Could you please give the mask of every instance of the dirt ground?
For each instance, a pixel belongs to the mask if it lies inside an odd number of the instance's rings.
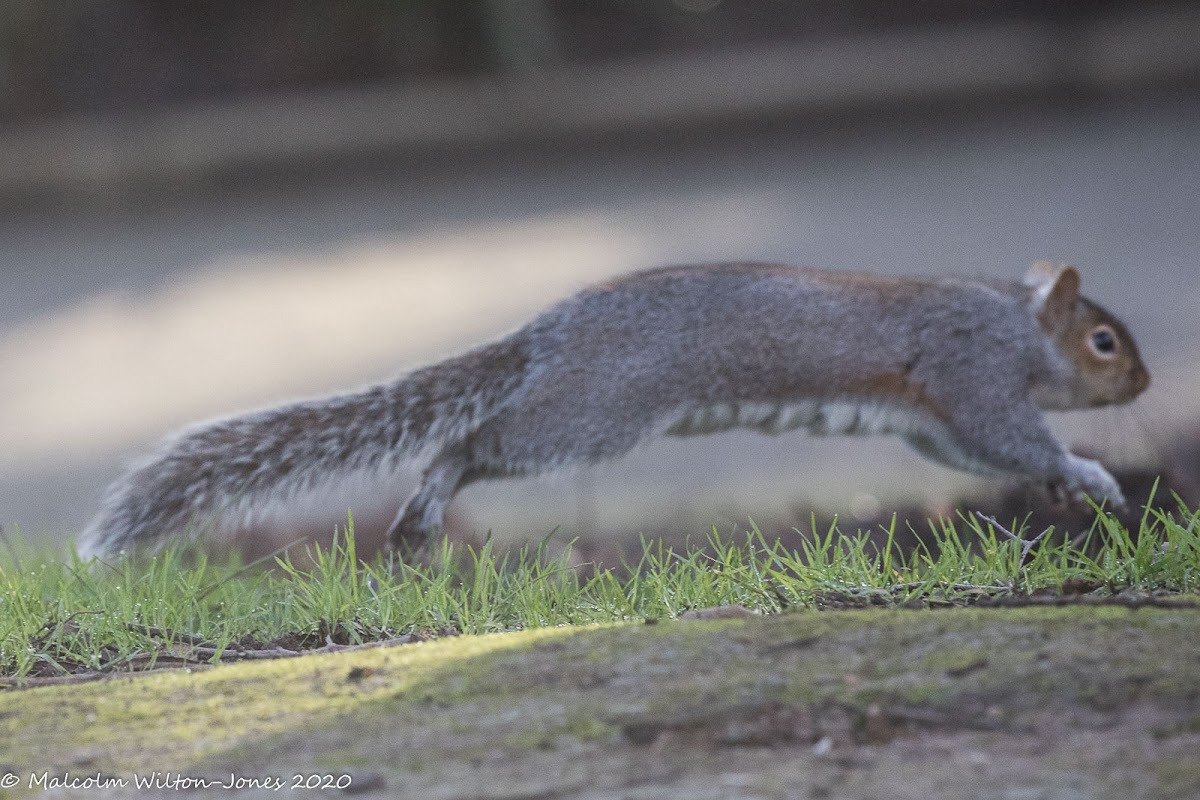
[[[255,797],[281,794],[448,798],[980,798],[984,800],[1195,799],[1200,792],[1200,609],[1068,608],[800,612],[768,617],[529,631],[216,668],[212,670],[0,693],[0,776],[8,769],[27,791],[30,774],[124,780],[130,785],[60,790],[61,797],[180,796],[170,780],[214,781],[190,796]],[[296,777],[332,788],[292,789]],[[159,788],[133,787],[158,773]]]

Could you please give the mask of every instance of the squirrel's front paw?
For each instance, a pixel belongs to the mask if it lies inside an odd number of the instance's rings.
[[[1107,499],[1110,510],[1123,510],[1127,509],[1127,502],[1117,481],[1098,461],[1070,455],[1064,475],[1059,481],[1052,482],[1052,490],[1070,502],[1086,507],[1088,498],[1098,504]]]

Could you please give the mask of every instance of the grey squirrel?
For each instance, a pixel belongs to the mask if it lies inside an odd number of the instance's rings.
[[[1041,412],[1130,402],[1149,385],[1149,374],[1125,325],[1081,294],[1077,268],[1037,262],[1021,282],[893,277],[754,263],[669,267],[635,273],[594,285],[555,305],[512,334],[466,353],[360,390],[222,418],[183,429],[111,487],[100,511],[80,540],[83,555],[143,550],[216,524],[237,527],[263,511],[337,477],[362,472],[386,475],[406,459],[428,459],[418,490],[401,506],[388,537],[394,547],[414,550],[439,530],[450,499],[468,483],[614,459],[653,435],[690,436],[741,427],[772,434],[799,428],[815,434],[896,433],[929,459],[962,470],[1045,481],[1066,497],[1125,504],[1119,485],[1100,463],[1071,454],[1048,430]]]

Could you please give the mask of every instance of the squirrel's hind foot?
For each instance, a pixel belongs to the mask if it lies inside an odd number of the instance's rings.
[[[432,543],[441,526],[431,528],[426,522],[423,514],[418,512],[411,500],[399,513],[388,530],[387,539],[387,550],[403,563],[410,564],[429,564],[434,557]]]

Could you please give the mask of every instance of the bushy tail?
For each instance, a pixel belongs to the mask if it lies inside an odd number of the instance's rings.
[[[349,474],[394,469],[402,459],[432,445],[453,441],[468,434],[505,404],[524,383],[529,366],[529,353],[517,335],[365,390],[291,404],[210,421],[180,431],[108,489],[102,508],[80,539],[80,554],[86,556],[156,548],[175,535],[203,531],[217,523],[245,523],[264,508]]]

